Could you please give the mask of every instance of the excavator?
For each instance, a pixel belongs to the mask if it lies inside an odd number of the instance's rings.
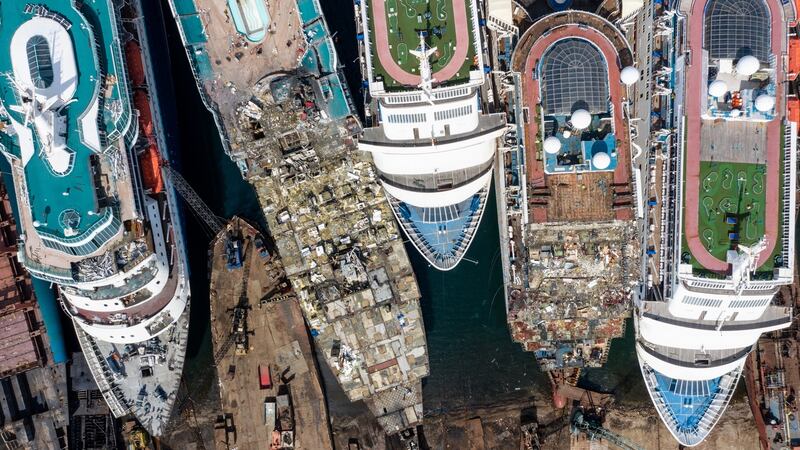
[[[594,407],[586,408],[582,406],[578,406],[573,410],[571,421],[571,432],[575,435],[582,433],[588,437],[590,441],[605,441],[623,450],[644,450],[642,447],[619,435],[610,431],[602,426],[605,415],[605,410],[601,407]]]

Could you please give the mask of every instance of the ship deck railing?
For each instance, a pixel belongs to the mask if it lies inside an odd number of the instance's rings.
[[[104,357],[96,343],[86,333],[81,330],[79,325],[75,324],[77,337],[85,353],[86,359],[94,378],[105,400],[115,417],[119,417],[126,414],[128,410],[119,399],[122,398],[119,388],[115,386],[114,374],[103,361]]]
[[[794,195],[796,187],[795,181],[796,153],[796,141],[794,137],[796,134],[797,124],[788,121],[784,121],[784,156],[783,161],[782,230],[781,253],[784,265],[791,270],[794,266],[794,225],[795,203]]]

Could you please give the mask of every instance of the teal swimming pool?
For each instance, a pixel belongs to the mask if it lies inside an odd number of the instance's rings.
[[[239,33],[243,35],[251,42],[259,42],[263,40],[266,34],[270,24],[270,17],[265,4],[263,0],[228,0],[228,5],[235,27]]]
[[[316,0],[297,0],[297,3],[302,23],[306,24],[321,17],[321,9]]]

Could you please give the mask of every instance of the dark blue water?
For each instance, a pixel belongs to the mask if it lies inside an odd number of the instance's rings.
[[[464,259],[455,269],[443,273],[432,267],[408,244],[407,249],[417,277],[422,297],[422,306],[429,350],[431,375],[424,381],[424,398],[427,411],[477,406],[534,396],[549,395],[549,383],[546,376],[539,369],[531,353],[524,352],[521,346],[513,342],[507,327],[499,244],[499,236],[495,202],[493,193],[489,199],[480,227]]]
[[[160,6],[155,2],[144,2],[148,32],[155,55],[163,120],[165,128],[172,131],[168,134],[172,153],[178,161],[180,171],[184,177],[215,214],[222,217],[239,215],[263,226],[264,222],[254,191],[241,177],[237,167],[224,153],[213,118],[202,103],[175,23],[171,16],[168,4],[163,0]],[[212,361],[208,275],[208,245],[211,239],[208,229],[190,210],[184,208],[185,236],[190,269],[191,299],[190,328],[184,376],[193,398],[200,400],[213,388],[215,373]]]
[[[431,374],[424,382],[425,407],[429,411],[469,407],[534,396],[549,395],[549,382],[539,370],[532,355],[511,340],[506,321],[495,202],[492,194],[477,235],[464,261],[450,273],[434,270],[408,243],[407,248],[419,284],[429,352]],[[227,217],[238,214],[263,224],[257,200],[249,184],[243,181],[235,165],[224,155],[213,120],[202,104],[174,23],[167,14],[165,48],[171,61],[171,85],[177,109],[173,110],[176,127],[175,143],[180,149],[183,174],[214,211]],[[187,242],[192,275],[192,309],[190,338],[185,377],[195,391],[204,390],[212,381],[207,268],[207,248],[209,237],[191,214],[187,214]],[[321,2],[343,62],[347,79],[356,100],[360,104],[360,74],[358,69],[352,3],[348,0],[327,0]],[[620,367],[594,373],[587,377],[594,387],[613,390],[622,383],[632,383],[637,373],[631,337],[612,347],[611,361],[617,361],[615,355],[621,352],[626,355],[619,360]]]

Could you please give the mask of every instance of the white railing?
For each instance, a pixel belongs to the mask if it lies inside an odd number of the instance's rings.
[[[794,246],[795,234],[794,219],[795,209],[796,175],[797,127],[797,123],[785,121],[784,140],[783,176],[782,211],[782,243],[781,253],[784,266],[791,270],[794,268]]]

